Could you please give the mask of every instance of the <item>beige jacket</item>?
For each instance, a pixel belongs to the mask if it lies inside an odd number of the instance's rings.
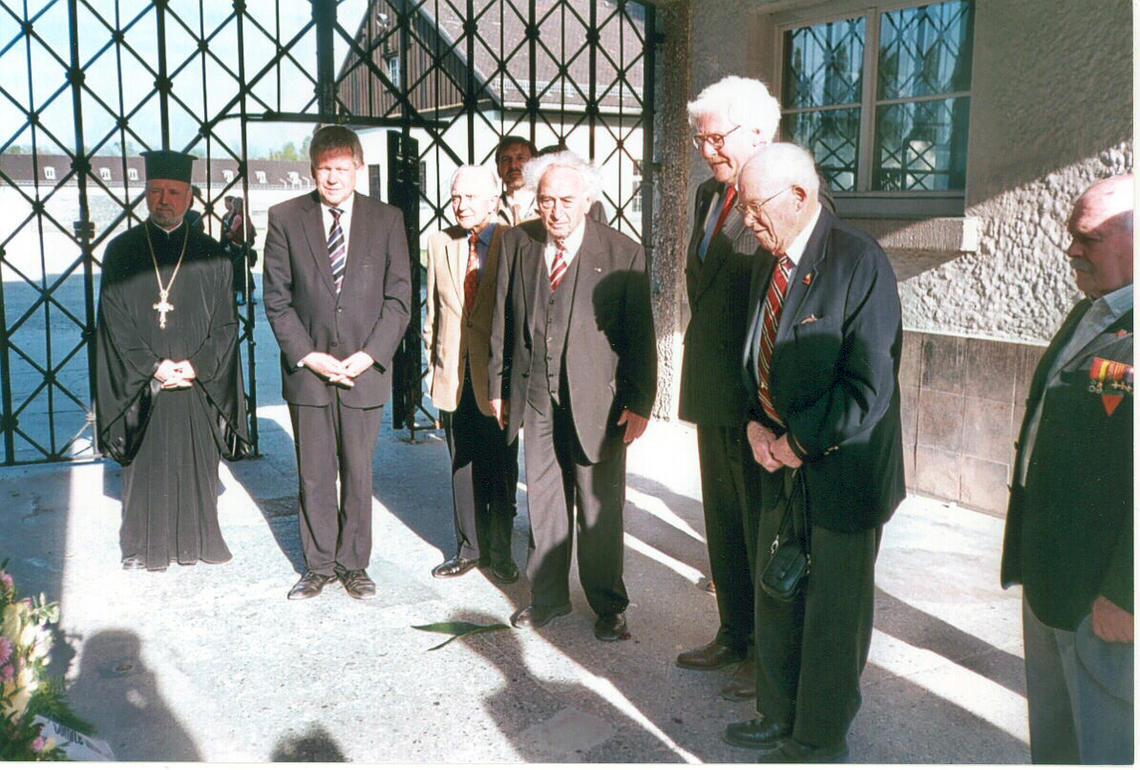
[[[496,296],[495,282],[498,272],[501,236],[508,228],[499,223],[495,228],[485,261],[473,309],[469,314],[465,309],[463,288],[468,256],[468,233],[456,226],[429,236],[427,244],[427,310],[423,334],[432,372],[431,398],[438,409],[451,412],[457,409],[462,392],[466,362],[470,360],[472,384],[479,410],[488,416],[492,415],[488,397],[488,374],[490,325]]]

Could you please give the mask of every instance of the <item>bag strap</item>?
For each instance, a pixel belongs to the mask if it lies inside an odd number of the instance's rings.
[[[803,478],[799,468],[795,468],[790,470],[785,474],[784,485],[787,506],[785,516],[792,515],[793,534],[803,545],[804,553],[810,555],[810,530],[807,519],[806,491]],[[781,529],[785,526],[781,523]]]

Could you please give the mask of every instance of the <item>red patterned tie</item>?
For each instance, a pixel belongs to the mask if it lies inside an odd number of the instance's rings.
[[[791,263],[786,255],[778,255],[778,260],[771,279],[763,308],[763,324],[757,366],[759,388],[758,397],[765,412],[772,420],[782,426],[783,422],[774,408],[769,388],[770,378],[770,368],[774,346],[774,341],[778,327],[784,299],[787,289]]]
[[[567,270],[567,265],[565,259],[565,250],[563,241],[556,241],[556,253],[550,271],[550,285],[552,293],[556,290],[564,277]]]
[[[472,232],[469,238],[469,251],[466,272],[464,282],[465,309],[469,312],[473,307],[478,288],[480,262],[477,245],[478,241],[478,235]]]

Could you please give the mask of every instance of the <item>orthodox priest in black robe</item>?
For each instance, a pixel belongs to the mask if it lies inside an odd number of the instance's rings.
[[[219,458],[238,459],[250,450],[237,340],[238,324],[231,287],[231,266],[219,243],[183,220],[191,200],[190,177],[193,156],[164,151],[146,153],[148,220],[115,238],[105,250],[96,343],[98,442],[102,451],[123,465],[121,548],[124,569],[164,570],[173,560],[183,564],[225,562],[231,558],[218,523]]]

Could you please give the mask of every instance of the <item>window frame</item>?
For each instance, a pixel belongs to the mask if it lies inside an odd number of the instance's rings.
[[[860,102],[856,104],[830,106],[835,109],[857,107],[859,111],[859,134],[857,138],[856,189],[849,191],[831,191],[840,215],[859,217],[914,218],[933,216],[963,216],[965,207],[965,196],[969,181],[969,128],[967,128],[967,176],[962,190],[877,191],[872,189],[875,161],[875,134],[878,110],[886,105],[957,98],[969,98],[973,107],[974,70],[972,61],[970,90],[915,97],[877,99],[878,71],[882,21],[883,14],[905,9],[937,4],[943,0],[881,0],[870,5],[866,0],[835,0],[826,4],[785,10],[774,14],[772,18],[777,44],[774,83],[779,84],[782,122],[785,115],[814,112],[820,108],[784,108],[782,91],[786,66],[786,34],[799,28],[837,22],[865,16]],[[977,21],[978,0],[971,0],[974,4],[974,25]],[[971,39],[971,54],[977,51]],[[977,37],[972,27],[971,38]]]

